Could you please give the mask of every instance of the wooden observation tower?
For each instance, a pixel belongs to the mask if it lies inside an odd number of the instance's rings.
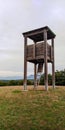
[[[43,63],[44,65],[44,69],[45,89],[48,90],[48,63],[51,63],[52,65],[52,85],[54,89],[55,85],[55,65],[54,60],[55,62],[54,57],[54,39],[56,35],[54,34],[48,26],[46,26],[44,27],[30,31],[26,32],[23,33],[24,39],[24,90],[28,89],[27,88],[27,62],[30,62],[34,64],[34,88],[38,87],[37,86],[37,72],[42,72],[43,68]],[[28,45],[27,44],[27,40],[29,37],[32,41],[33,39],[34,44]],[[47,41],[47,40],[51,40],[51,46]],[[38,71],[37,69],[38,66]]]

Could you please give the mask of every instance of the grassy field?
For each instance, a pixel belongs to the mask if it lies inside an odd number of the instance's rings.
[[[39,87],[39,90],[35,91],[30,87],[28,89],[30,90],[25,92],[23,90],[22,92],[22,87],[18,86],[14,87],[13,86],[11,87],[0,87],[0,130],[65,130],[65,87],[56,87],[54,90],[50,87],[48,92],[47,92],[41,87]]]

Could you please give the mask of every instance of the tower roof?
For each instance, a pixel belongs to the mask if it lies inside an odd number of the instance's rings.
[[[48,40],[54,38],[56,37],[54,36],[56,36],[48,26],[46,26],[44,27],[33,30],[29,31],[23,33],[23,36],[25,36],[31,39],[36,42],[43,41],[44,39],[44,34],[43,36],[44,30],[47,30],[47,38]]]

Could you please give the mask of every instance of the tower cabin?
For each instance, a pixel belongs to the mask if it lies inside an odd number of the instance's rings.
[[[52,65],[52,84],[54,89],[55,85],[55,66],[54,51],[54,39],[56,35],[54,34],[48,26],[46,26],[44,27],[30,31],[26,32],[23,33],[24,39],[24,90],[28,89],[27,88],[27,62],[30,62],[34,64],[34,88],[38,87],[37,86],[37,72],[42,72],[43,70],[43,63],[44,65],[44,69],[45,89],[48,90],[48,63],[51,63]],[[27,40],[29,37],[32,41],[33,39],[34,44],[28,45],[27,44]],[[48,42],[48,40],[51,40],[51,46]],[[38,71],[37,68],[37,64],[38,66]]]

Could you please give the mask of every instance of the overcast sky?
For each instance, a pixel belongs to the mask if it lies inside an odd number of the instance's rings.
[[[19,75],[23,75],[24,63],[23,64],[24,58],[24,45],[22,33],[30,30],[46,26],[46,25],[50,27],[52,31],[56,34],[55,43],[55,70],[61,70],[65,68],[65,0],[0,0],[0,76],[10,76]],[[32,64],[28,64],[28,74],[32,74],[33,70],[33,66]]]

